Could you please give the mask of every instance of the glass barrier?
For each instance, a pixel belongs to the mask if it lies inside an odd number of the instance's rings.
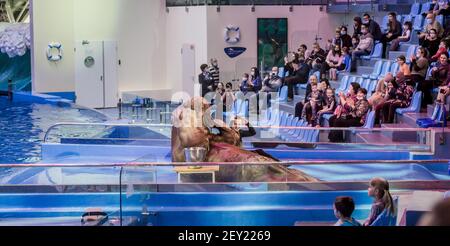
[[[54,225],[109,226],[152,225],[177,224],[177,220],[171,217],[181,213],[197,211],[196,215],[207,210],[220,208],[227,210],[227,205],[237,209],[241,206],[249,206],[257,199],[262,200],[261,193],[266,197],[277,196],[277,202],[289,201],[278,196],[287,196],[302,199],[320,193],[320,197],[328,197],[323,201],[315,197],[314,202],[328,202],[336,196],[349,193],[363,197],[367,196],[365,191],[371,178],[379,176],[389,180],[392,191],[397,192],[416,190],[450,190],[449,160],[419,161],[407,161],[315,161],[223,163],[141,163],[135,162],[123,164],[43,164],[5,165],[0,168],[0,196],[2,200],[0,207],[0,225]],[[291,206],[283,203],[276,206]],[[160,212],[166,213],[162,218]]]
[[[249,149],[259,148],[264,149],[270,149],[274,151],[291,150],[352,150],[359,151],[368,150],[372,151],[381,150],[388,151],[421,152],[432,153],[435,140],[433,131],[429,129],[409,128],[371,128],[367,126],[361,127],[340,128],[320,127],[309,127],[307,122],[281,112],[275,116],[267,117],[260,115],[251,124],[255,130],[255,135],[243,139],[244,148]],[[170,146],[173,137],[178,137],[171,135],[172,125],[122,124],[115,124],[89,123],[85,124],[69,123],[61,123],[50,128],[45,137],[45,143],[75,144],[116,145]],[[200,137],[220,137],[222,133],[220,127],[211,127],[210,134]],[[225,120],[230,127],[235,117],[231,116]],[[249,129],[245,126],[241,126],[244,131]]]

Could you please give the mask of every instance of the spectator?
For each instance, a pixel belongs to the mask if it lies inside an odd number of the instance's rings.
[[[370,226],[380,215],[385,209],[392,215],[396,214],[396,208],[392,197],[390,193],[389,182],[382,178],[375,178],[370,181],[368,191],[368,195],[375,199],[372,205],[371,211],[368,219],[364,222],[364,226]]]
[[[381,29],[378,23],[372,19],[371,20],[371,16],[367,13],[366,12],[363,16],[363,21],[362,19],[363,24],[364,24],[368,25],[369,33],[374,37],[372,38],[376,41],[380,41],[382,37],[382,34]],[[364,33],[363,34],[364,36]]]
[[[306,97],[305,101],[306,103],[303,110],[301,118],[305,120],[311,126],[315,126],[315,125],[317,121],[317,112],[321,110],[322,109],[323,89],[319,89],[318,85],[316,81],[314,81],[310,83],[311,87],[311,93]]]
[[[442,54],[447,53],[448,55],[449,44],[448,46],[448,41],[444,40],[441,40],[438,51],[430,58],[431,62],[435,62],[439,60]]]
[[[329,52],[324,64],[322,66],[320,74],[321,74],[321,78],[325,78],[326,77],[326,73],[331,69],[335,69],[340,71],[345,69],[344,58],[344,57],[341,52],[341,49],[339,45],[334,45],[334,48]]]
[[[356,100],[348,99],[344,97],[342,93],[339,95],[343,104],[344,111],[340,114],[340,116],[333,119],[334,115],[330,120],[330,126],[333,127],[343,128],[350,127],[362,127],[365,123],[366,117],[369,110],[369,104],[366,98],[367,96],[367,90],[363,88],[359,88],[357,93]],[[344,135],[343,131],[339,130],[330,131],[329,138],[331,142],[344,142]]]
[[[249,78],[249,74],[248,73],[244,73],[241,83],[240,88],[241,92],[243,92],[245,94],[252,90],[253,86]]]
[[[207,93],[212,92],[213,92],[214,81],[210,73],[209,74],[209,69],[207,64],[202,64],[200,68],[202,72],[198,77],[199,77],[199,83],[201,84],[202,90],[202,97],[204,97]]]
[[[290,72],[290,76],[285,78],[284,82],[288,87],[288,101],[292,101],[295,93],[294,92],[295,88],[297,84],[303,84],[307,83],[307,79],[310,71],[310,67],[303,61],[305,60],[299,60],[299,64],[295,63],[296,62],[291,63],[292,69]]]
[[[220,70],[219,68],[217,59],[213,58],[209,61],[211,62],[211,66],[209,68],[209,73],[210,73],[214,83],[214,89],[217,86],[220,81]]]
[[[326,114],[333,114],[336,108],[337,104],[336,98],[335,95],[335,91],[330,87],[329,86],[326,90],[326,95],[323,100],[323,109],[318,112],[317,119],[320,121],[315,124],[323,126],[322,120],[322,116]]]
[[[387,73],[386,76],[378,81],[377,86],[375,91],[369,99],[368,98],[369,103],[373,109],[377,109],[378,106],[385,102],[385,98],[387,89],[387,86],[390,81],[394,80],[394,75],[393,77],[392,73]]]
[[[278,92],[280,88],[282,85],[282,79],[278,76],[279,70],[277,66],[273,67],[271,73],[264,78],[263,83],[263,87],[261,91],[262,92]]]
[[[382,58],[385,59],[386,57],[387,44],[392,41],[396,39],[402,35],[402,27],[400,23],[397,19],[397,15],[395,12],[391,12],[388,16],[389,20],[388,25],[388,32],[382,35],[381,41],[383,45],[383,49]]]
[[[356,68],[357,60],[360,56],[369,55],[371,52],[373,48],[374,44],[374,39],[372,35],[369,32],[368,26],[365,24],[363,24],[362,29],[362,35],[360,39],[360,41],[357,47],[352,53],[352,65],[351,70],[352,72],[356,72]]]
[[[362,33],[361,34],[362,20],[359,16],[355,16],[353,20],[354,20],[354,29],[353,36],[351,37],[356,38],[354,37],[359,38],[359,37]]]
[[[434,29],[430,29],[429,31],[429,35],[427,35],[425,39],[422,42],[422,46],[427,49],[428,52],[427,53],[429,56],[430,57],[437,53],[440,44],[440,40],[437,36],[436,30]]]
[[[427,105],[432,103],[432,97],[431,92],[432,84],[425,80],[428,71],[429,65],[428,60],[426,57],[427,54],[425,48],[420,47],[417,49],[416,56],[411,56],[412,66],[411,79],[417,83],[417,90],[423,92],[422,108],[426,108],[426,104]]]
[[[342,44],[341,48],[347,47],[348,48],[352,47],[352,37],[348,34],[348,30],[346,26],[342,26],[340,29],[341,38],[342,42]]]
[[[411,74],[410,67],[407,63],[406,65],[406,57],[402,55],[398,57],[397,60],[399,66],[399,70],[398,72],[403,74],[405,76],[410,76]]]
[[[306,61],[306,62],[310,67],[312,70],[313,71],[319,71],[322,65],[325,61],[326,55],[325,51],[322,49],[318,43],[315,43],[313,46],[313,50],[310,56]]]
[[[430,13],[426,16],[426,20],[427,25],[424,27],[423,32],[419,32],[419,43],[423,42],[423,40],[425,40],[428,35],[429,37],[429,32],[431,29],[435,29],[437,34],[438,38],[441,38],[443,34],[444,31],[440,23],[436,21],[435,16],[434,14]]]
[[[258,68],[254,67],[252,67],[251,70],[250,79],[252,83],[252,91],[256,93],[257,93],[261,90],[262,86],[262,82],[261,75]]]
[[[397,73],[396,79],[398,88],[395,94],[395,100],[388,101],[383,104],[382,113],[382,119],[384,123],[394,123],[395,116],[397,108],[406,108],[411,105],[412,99],[414,92],[414,88],[411,84],[402,73]]]
[[[437,103],[447,103],[445,104],[450,105],[450,96],[449,98],[450,92],[450,82],[447,83],[449,84],[439,87],[439,93],[437,97]],[[450,114],[447,114],[447,116],[450,116]],[[449,111],[450,109],[450,108],[448,109]]]
[[[350,197],[337,197],[334,204],[334,213],[338,221],[335,225],[336,226],[361,226],[361,224],[356,220],[352,217],[352,215],[355,209],[355,204],[352,198]]]
[[[352,46],[350,48],[350,52],[348,53],[352,53],[358,46],[360,41],[359,37],[352,37]]]
[[[223,96],[225,92],[225,87],[223,83],[221,82],[220,82],[217,84],[216,93],[217,94],[221,96]]]
[[[308,59],[310,55],[310,51],[308,51],[307,46],[304,44],[302,44],[298,50],[299,58],[302,58],[304,60]]]
[[[295,109],[295,116],[299,118],[299,119],[302,118],[303,109],[305,104],[307,103],[309,98],[312,91],[312,87],[311,84],[318,84],[318,79],[315,75],[311,75],[313,76],[310,76],[305,95],[306,95],[304,102],[305,103],[299,102],[297,103]],[[328,82],[329,85],[329,82],[327,81],[324,83]]]
[[[411,39],[412,31],[412,23],[409,21],[408,21],[403,24],[403,30],[402,35],[391,41],[390,47],[390,51],[397,51],[401,42],[407,42]]]
[[[438,64],[432,69],[431,73],[434,84],[434,87],[438,87],[444,85],[446,85],[450,80],[450,65],[448,61],[449,56],[448,53],[442,53],[439,60]]]
[[[227,83],[226,85],[224,94],[222,96],[222,100],[224,103],[224,111],[227,112],[231,112],[232,110],[233,104],[236,100],[236,98],[232,89],[232,83]]]
[[[332,40],[330,48],[329,47],[328,51],[332,50],[333,47],[337,45],[337,46],[342,47],[343,45],[343,44],[341,36],[341,31],[338,27],[335,32],[335,38]]]
[[[401,93],[402,92],[398,90],[398,86],[394,79],[392,77],[387,83],[386,90],[385,88],[383,102],[373,107],[375,111],[375,124],[381,124],[380,120],[382,117],[381,113],[386,111],[389,112],[389,106],[397,100],[397,93]]]

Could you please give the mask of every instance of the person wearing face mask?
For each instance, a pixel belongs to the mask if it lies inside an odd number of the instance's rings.
[[[245,73],[244,73],[241,81],[240,90],[245,94],[252,90],[253,86],[250,79],[248,78],[250,77],[249,74]]]
[[[325,61],[326,55],[325,51],[322,49],[318,43],[315,43],[313,46],[313,50],[310,56],[306,62],[310,67],[310,68],[313,72],[318,71],[319,71],[321,67],[323,62]]]
[[[391,12],[388,16],[389,20],[387,33],[383,34],[382,37],[381,41],[383,44],[383,49],[382,58],[385,59],[386,57],[387,44],[392,41],[398,38],[402,33],[402,27],[399,21],[397,21],[397,15],[395,12]]]
[[[320,74],[321,78],[325,78],[327,73],[330,69],[335,69],[339,71],[341,71],[345,69],[345,64],[343,63],[344,57],[342,54],[340,46],[336,45],[335,44],[332,50],[330,50],[330,51],[323,66],[322,66]]]
[[[427,105],[432,103],[432,97],[431,92],[432,84],[425,80],[428,71],[429,65],[428,59],[426,57],[426,49],[422,47],[419,47],[416,52],[416,55],[411,57],[412,65],[411,80],[417,83],[417,90],[423,92],[422,108],[426,108]]]
[[[354,37],[359,38],[359,37],[362,33],[361,34],[362,21],[361,17],[357,16],[353,18],[354,22],[354,27],[353,25],[354,29],[353,36],[351,37],[356,38]]]
[[[437,33],[435,29],[430,29],[429,31],[429,35],[427,35],[425,39],[422,42],[422,46],[427,49],[429,56],[436,54],[439,48],[440,43],[440,39],[437,37]]]
[[[251,70],[250,79],[252,83],[251,83],[253,88],[252,89],[253,92],[257,93],[261,90],[262,86],[262,80],[260,74],[259,69],[255,67],[254,66]]]
[[[340,36],[342,41],[342,45],[341,48],[345,47],[349,48],[352,47],[352,38],[348,33],[347,27],[345,26],[341,26],[340,31]]]
[[[355,50],[352,53],[352,63],[351,70],[352,72],[356,72],[357,59],[361,56],[368,55],[370,54],[374,46],[374,40],[373,36],[369,32],[368,26],[367,24],[363,24],[362,29],[362,35],[359,43]]]
[[[210,61],[211,64],[209,68],[209,72],[211,75],[213,79],[215,87],[217,87],[217,86],[220,81],[220,70],[219,68],[217,59],[213,58]]]
[[[367,90],[363,88],[359,88],[356,94],[356,100],[346,100],[340,94],[341,100],[344,99],[344,106],[345,110],[338,118],[330,119],[330,126],[338,128],[355,127],[362,127],[365,123],[367,114],[369,110],[369,104],[366,98],[367,96]],[[332,142],[344,142],[344,132],[341,130],[332,130],[329,135],[329,140]]]
[[[375,41],[381,41],[382,35],[381,29],[379,25],[376,21],[372,20],[370,15],[367,13],[366,12],[363,16],[362,23],[368,26],[369,33],[372,34],[373,37]]]
[[[277,66],[273,67],[271,73],[265,77],[262,83],[263,83],[263,87],[261,90],[261,92],[268,92],[266,93],[273,92],[278,92],[278,91],[282,85],[282,79],[278,76],[279,70]]]
[[[330,47],[326,50],[331,51],[333,48],[333,46],[338,45],[340,47],[342,47],[343,43],[342,42],[341,36],[341,32],[339,28],[337,29],[336,29],[335,33],[335,37],[332,41]]]
[[[202,64],[200,68],[202,72],[198,77],[199,81],[202,87],[202,97],[204,97],[207,93],[215,91],[214,90],[214,81],[209,71],[208,65],[206,64]]]
[[[423,42],[430,34],[429,34],[431,29],[433,29],[436,31],[438,39],[439,38],[441,38],[443,34],[444,30],[439,22],[435,20],[435,15],[432,13],[428,13],[430,14],[427,14],[425,22],[426,22],[426,26],[424,28],[423,32],[419,32],[418,34],[419,38],[419,43]]]
[[[378,81],[377,86],[375,91],[369,99],[368,98],[369,103],[373,109],[375,109],[380,105],[385,102],[385,97],[387,88],[387,84],[393,80],[394,80],[394,75],[393,77],[392,73],[387,73],[386,76]]]
[[[381,113],[389,110],[389,108],[390,104],[394,102],[397,98],[397,93],[401,93],[402,92],[398,90],[398,85],[394,79],[392,79],[387,82],[387,85],[384,94],[383,102],[375,107],[374,106],[375,112],[375,124],[380,124],[381,116],[382,118]]]

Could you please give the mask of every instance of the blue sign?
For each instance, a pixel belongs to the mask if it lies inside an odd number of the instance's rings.
[[[224,49],[225,53],[231,58],[233,58],[237,57],[245,52],[247,49],[243,47],[229,47]]]

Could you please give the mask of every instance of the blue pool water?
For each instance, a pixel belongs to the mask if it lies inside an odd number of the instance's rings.
[[[59,107],[55,105],[47,104],[42,104],[23,102],[9,102],[5,97],[0,97],[0,164],[33,163],[40,161],[41,153],[41,149],[40,145],[48,128],[56,123],[63,122],[101,122],[106,119],[99,114],[89,110],[70,107]]]

